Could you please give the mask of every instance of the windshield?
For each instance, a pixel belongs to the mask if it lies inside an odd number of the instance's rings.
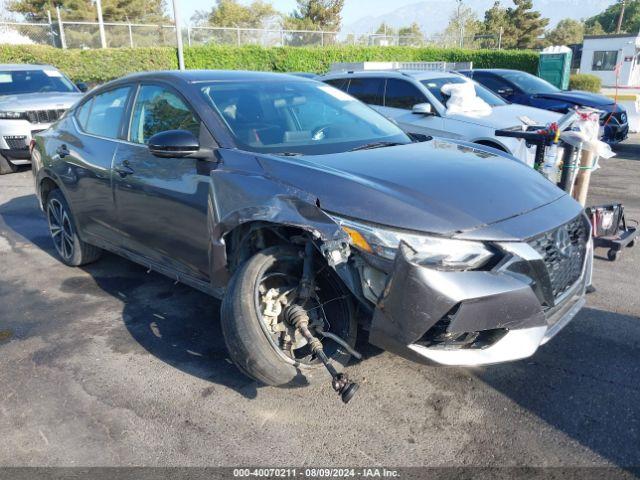
[[[492,107],[502,106],[507,104],[507,102],[481,85],[463,77],[455,76],[450,77],[438,78],[420,81],[435,97],[439,101],[445,106],[449,96],[442,93],[441,89],[444,85],[452,83],[457,84],[463,83],[471,81],[474,85],[477,96],[483,100]]]
[[[527,94],[534,94],[555,93],[561,91],[559,89],[548,82],[538,77],[528,73],[519,71],[506,71],[499,73],[502,77],[516,85],[522,91]]]
[[[318,82],[289,80],[265,82],[213,82],[201,85],[201,90],[208,101],[218,112],[241,148],[250,151],[269,153],[308,154],[323,154],[347,151],[357,147],[376,142],[410,143],[411,139],[394,124],[370,108],[338,89]]]
[[[39,69],[35,70],[0,71],[0,95],[8,95],[32,93],[43,92],[76,92],[78,91],[71,81],[70,81],[57,70],[51,69]]]

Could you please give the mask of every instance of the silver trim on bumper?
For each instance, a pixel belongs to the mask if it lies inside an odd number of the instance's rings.
[[[456,366],[479,366],[517,360],[529,357],[537,351],[538,347],[546,343],[566,326],[586,304],[585,293],[586,286],[590,285],[593,265],[593,244],[591,238],[588,243],[582,274],[571,289],[563,297],[563,302],[547,313],[547,319],[548,325],[528,328],[510,330],[499,340],[489,347],[477,349],[451,349],[427,347],[417,344],[408,345],[409,349],[423,357],[443,365]],[[521,244],[513,244],[511,251],[521,253],[525,259],[531,251]]]

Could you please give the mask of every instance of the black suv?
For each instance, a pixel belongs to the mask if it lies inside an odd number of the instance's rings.
[[[537,173],[511,157],[477,145],[424,137],[412,139],[374,110],[329,85],[294,76],[251,72],[190,71],[135,74],[95,89],[48,130],[37,135],[32,151],[35,186],[57,251],[65,265],[79,266],[97,260],[104,248],[222,299],[222,327],[231,358],[244,373],[269,385],[305,384],[324,362],[345,402],[356,389],[334,366],[358,354],[353,348],[358,332],[374,344],[395,352],[448,365],[480,365],[527,357],[562,328],[584,304],[585,287],[590,281],[592,253],[589,224],[578,203]]]

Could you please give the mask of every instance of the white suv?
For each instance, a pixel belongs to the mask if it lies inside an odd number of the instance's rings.
[[[495,130],[522,125],[524,116],[537,125],[544,125],[558,120],[562,115],[553,112],[509,103],[473,81],[477,96],[492,107],[489,115],[483,116],[461,113],[447,113],[446,103],[448,98],[441,90],[444,85],[469,82],[468,78],[454,72],[422,71],[399,71],[370,71],[331,73],[318,79],[337,88],[359,99],[394,121],[404,130],[409,133],[444,137],[467,141],[493,147],[512,154],[528,163],[533,157],[533,149],[525,146],[522,140],[495,136]]]
[[[82,90],[86,90],[84,84],[75,85],[57,69],[49,65],[0,64],[0,175],[16,171],[18,164],[30,162],[29,144],[34,134],[47,128],[61,116],[71,106],[83,96]]]

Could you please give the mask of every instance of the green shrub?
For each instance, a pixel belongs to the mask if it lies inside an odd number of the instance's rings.
[[[185,48],[185,65],[187,69],[223,69],[275,71],[302,71],[326,73],[333,62],[381,61],[472,61],[475,68],[510,68],[536,73],[539,54],[529,51],[472,50],[439,48],[346,46],[300,47],[219,46],[201,46]],[[0,50],[0,63],[44,63],[54,65],[74,80],[98,83],[110,80],[137,71],[176,69],[178,64],[176,51],[173,47],[96,49],[88,50],[70,49],[64,50],[46,46],[19,46],[1,45]]]
[[[601,88],[601,79],[595,75],[587,74],[574,74],[570,76],[569,89],[572,90],[581,90],[598,93]]]

